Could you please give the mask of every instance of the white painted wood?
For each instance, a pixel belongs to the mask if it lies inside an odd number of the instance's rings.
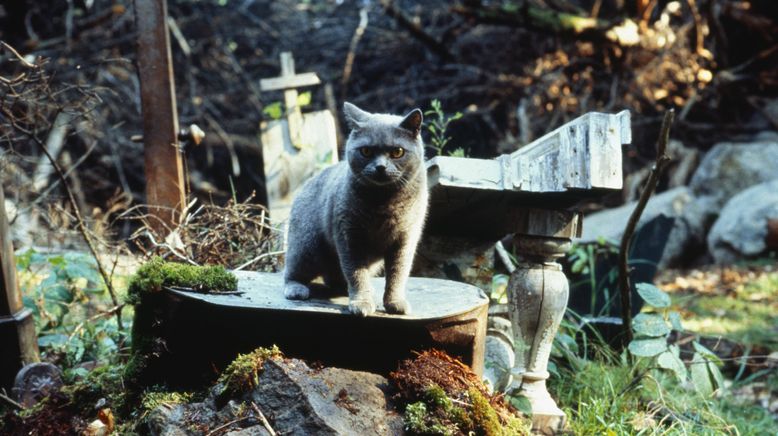
[[[335,119],[328,110],[303,114],[300,130],[300,147],[296,147],[291,141],[287,119],[261,123],[261,140],[263,147],[263,158],[269,209],[274,222],[287,220],[294,196],[302,184],[321,169],[338,162],[338,156],[335,126]]]
[[[622,160],[621,145],[631,143],[630,115],[627,110],[616,114],[588,113],[562,126],[509,155],[503,155],[493,160],[436,156],[427,163],[431,186],[438,186],[538,193],[563,192],[572,190],[609,189],[622,189]]]
[[[273,78],[261,79],[260,82],[260,87],[261,91],[285,90],[286,89],[318,85],[322,83],[319,78],[315,73],[300,73],[289,76],[285,76]]]

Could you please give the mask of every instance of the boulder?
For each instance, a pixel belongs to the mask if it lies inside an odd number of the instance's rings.
[[[335,368],[312,369],[301,359],[269,359],[265,362],[256,388],[238,398],[231,399],[222,407],[223,401],[218,399],[222,385],[215,386],[204,401],[190,404],[162,405],[151,411],[146,419],[149,434],[156,435],[175,436],[207,433],[223,426],[224,434],[239,435],[269,435],[257,411],[260,411],[276,434],[295,435],[386,435],[403,434],[403,421],[384,392],[389,382],[381,375]]]
[[[384,377],[374,374],[335,368],[312,369],[301,360],[270,360],[266,362],[257,387],[250,396],[267,417],[276,433],[287,435],[385,435],[402,434],[403,422],[388,401],[384,391],[388,382]]]
[[[709,197],[714,200],[714,204],[719,208],[737,193],[757,184],[778,178],[778,171],[775,166],[778,161],[778,141],[768,141],[748,143],[721,143],[714,146],[704,157],[697,170],[692,177],[689,186],[696,197]]]
[[[679,187],[651,196],[641,216],[636,233],[640,231],[641,227],[661,215],[676,219],[668,236],[662,256],[658,263],[660,268],[678,265],[684,258],[689,246],[704,244],[704,227],[699,221],[708,214],[706,210],[699,210],[700,207],[707,206],[708,202],[698,202],[688,187]],[[627,222],[635,207],[637,202],[631,202],[620,207],[597,212],[586,217],[584,221],[582,236],[579,241],[585,243],[595,242],[601,238],[618,245],[620,241]]]
[[[778,219],[778,179],[772,181],[759,184],[742,191],[727,202],[710,231],[707,238],[708,248],[716,263],[725,264],[756,257],[765,252],[767,248],[768,221],[772,219]]]
[[[778,171],[775,164],[778,160],[778,143],[774,136],[764,135],[754,143],[720,143],[713,147],[705,156],[692,177],[688,188],[680,187],[655,195],[650,199],[640,221],[641,225],[660,214],[677,218],[666,244],[659,268],[687,266],[704,256],[707,248],[706,239],[722,208],[732,197],[751,186],[778,178]],[[581,242],[594,242],[599,236],[618,243],[630,214],[634,208],[635,201],[620,207],[596,213],[586,217]]]
[[[637,202],[631,202],[622,206],[597,212],[585,217],[582,234],[579,242],[596,242],[600,237],[617,244],[620,242],[626,224],[635,207]],[[640,220],[639,225],[643,224],[660,215],[671,217],[678,217],[682,215],[687,204],[693,201],[693,196],[688,187],[678,187],[652,196],[647,203]]]

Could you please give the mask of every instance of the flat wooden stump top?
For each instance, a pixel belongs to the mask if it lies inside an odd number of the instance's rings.
[[[201,293],[172,289],[168,291],[184,298],[198,300],[215,306],[276,311],[293,311],[335,315],[348,313],[348,297],[344,294],[336,294],[320,285],[313,285],[311,298],[307,300],[287,300],[283,294],[283,276],[279,273],[267,273],[238,271],[234,273],[238,278],[238,292],[229,294]],[[411,277],[408,282],[407,295],[412,308],[412,313],[408,315],[390,315],[384,312],[382,302],[385,278],[373,278],[374,294],[377,310],[371,317],[386,318],[399,318],[411,320],[430,320],[456,316],[488,304],[488,298],[479,288],[464,283],[438,279]]]

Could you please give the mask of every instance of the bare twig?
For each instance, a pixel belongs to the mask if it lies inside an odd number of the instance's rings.
[[[17,402],[8,396],[6,395],[5,390],[2,390],[2,392],[0,392],[0,399],[4,400],[5,401],[10,405],[15,408],[19,410],[24,410],[25,408],[23,405]]]
[[[70,187],[67,181],[67,177],[54,158],[49,152],[45,144],[30,131],[17,124],[15,120],[11,119],[10,121],[15,128],[30,138],[46,156],[54,169],[67,195],[68,200],[73,210],[77,223],[77,227],[85,241],[96,263],[99,272],[105,283],[114,306],[119,306],[118,299],[110,277],[103,266],[91,237],[79,209],[78,204]],[[118,329],[123,329],[123,324],[121,318],[121,310],[116,312]]]
[[[363,36],[368,24],[368,14],[367,7],[361,8],[359,13],[360,19],[358,25],[355,30],[350,43],[349,51],[347,55],[343,70],[341,83],[342,85],[342,97],[345,99],[347,85],[350,79],[358,45]]]
[[[236,272],[243,269],[258,261],[271,256],[275,256],[280,255],[286,252],[282,250],[274,251],[262,254],[254,258],[235,268]]]
[[[440,42],[421,28],[420,26],[409,19],[396,7],[393,0],[379,0],[388,16],[392,17],[397,23],[397,24],[405,29],[415,38],[421,42],[442,59],[446,61],[451,61],[454,57],[445,46]]]
[[[276,436],[277,434],[271,426],[264,415],[256,404],[256,403],[252,402],[252,407],[263,426],[268,432],[271,436]]]
[[[619,284],[620,290],[622,323],[624,344],[629,344],[633,337],[631,328],[632,320],[631,289],[629,279],[628,256],[630,241],[645,207],[659,180],[662,173],[671,160],[666,153],[666,149],[670,130],[674,116],[674,110],[670,109],[665,113],[657,143],[657,155],[655,163],[650,173],[643,191],[628,221],[620,243],[619,260]]]
[[[238,418],[228,422],[210,431],[205,435],[207,436],[213,436],[235,424],[246,420],[252,418],[252,416],[246,416],[244,417]]]

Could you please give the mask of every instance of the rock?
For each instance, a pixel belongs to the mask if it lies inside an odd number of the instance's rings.
[[[266,362],[257,387],[250,396],[263,412],[277,433],[287,435],[383,435],[402,434],[402,418],[393,411],[383,390],[387,384],[387,380],[379,375],[336,368],[312,369],[299,359],[271,360]]]
[[[507,388],[511,380],[511,369],[514,364],[515,356],[513,348],[510,341],[505,338],[502,333],[497,333],[490,331],[487,335],[485,343],[485,366],[483,378],[484,383],[490,392],[502,392]]]
[[[749,188],[741,192],[726,203],[719,217],[715,222],[707,238],[708,248],[716,263],[721,264],[733,263],[739,260],[754,258],[767,250],[768,220],[778,218],[778,180],[772,180]]]
[[[62,371],[56,366],[50,363],[44,362],[39,363],[33,363],[25,365],[16,375],[12,390],[15,395],[18,402],[25,407],[29,408],[33,406],[43,399],[60,390],[63,384],[62,377]]]
[[[596,242],[600,237],[617,244],[620,242],[624,229],[629,218],[637,203],[631,202],[617,208],[600,211],[585,217],[582,235],[579,242]],[[687,204],[693,201],[693,195],[687,187],[679,187],[651,196],[641,217],[639,224],[643,224],[661,214],[670,217],[677,217],[681,216]]]
[[[714,199],[714,203],[717,207],[721,207],[738,192],[757,184],[778,178],[776,167],[778,160],[778,141],[764,141],[751,143],[721,143],[716,145],[706,154],[692,178],[689,186],[696,197],[708,196]]]
[[[389,383],[384,377],[374,374],[335,368],[312,369],[305,362],[295,359],[270,359],[265,362],[256,388],[240,397],[232,399],[220,409],[216,400],[221,390],[221,384],[214,387],[203,402],[187,404],[161,405],[151,411],[146,419],[147,432],[153,435],[175,436],[207,433],[228,423],[223,429],[223,433],[235,436],[252,435],[269,435],[254,409],[254,405],[260,410],[273,430],[280,435],[388,435],[403,434],[403,419],[395,411],[384,390]]]
[[[704,232],[700,231],[702,227],[698,222],[704,214],[686,210],[691,207],[695,209],[708,203],[697,203],[690,189],[686,187],[678,187],[652,196],[649,200],[639,222],[637,233],[641,226],[661,215],[677,219],[668,237],[659,265],[660,268],[677,264],[694,240],[698,244],[704,243]],[[584,220],[583,232],[580,241],[584,243],[595,242],[599,239],[603,238],[615,244],[619,244],[626,224],[637,203],[631,202],[623,206],[598,212],[587,216]]]

